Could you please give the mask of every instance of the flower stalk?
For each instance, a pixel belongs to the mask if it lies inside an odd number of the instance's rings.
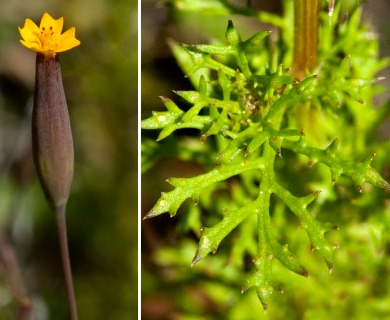
[[[71,320],[78,320],[68,245],[65,212],[73,178],[74,158],[73,139],[65,94],[63,85],[58,53],[68,50],[79,45],[80,41],[75,38],[75,28],[73,27],[62,34],[63,18],[53,19],[48,13],[44,13],[39,26],[29,19],[25,21],[24,27],[18,29],[22,37],[21,43],[30,50],[37,52],[34,100],[32,119],[32,132],[33,158],[36,172],[46,198],[56,218],[62,260],[64,272]]]
[[[65,279],[70,316],[71,320],[77,320],[78,318],[76,302],[74,291],[73,283],[73,279],[70,260],[69,253],[67,234],[66,219],[66,206],[62,206],[55,209],[55,214],[60,245],[60,251],[62,260]]]

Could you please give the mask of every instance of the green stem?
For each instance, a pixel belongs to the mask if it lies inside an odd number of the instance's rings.
[[[306,78],[306,71],[312,71],[316,68],[317,64],[318,31],[319,27],[319,15],[321,4],[321,0],[295,0],[294,5],[295,18],[294,25],[294,76],[299,80]]]
[[[66,223],[65,214],[65,205],[54,208],[55,213],[58,231],[60,246],[61,255],[63,266],[64,273],[65,277],[66,286],[68,302],[71,320],[77,320],[78,318],[74,291],[73,284],[73,280],[70,261],[69,254],[68,244]]]
[[[267,142],[264,146],[264,152],[263,156],[266,160],[267,164],[267,168],[263,172],[260,185],[260,192],[259,197],[261,205],[260,204],[260,209],[257,214],[258,218],[258,254],[262,259],[266,259],[270,252],[269,244],[272,237],[270,227],[271,223],[270,220],[270,200],[272,188],[272,184],[274,171],[274,163],[276,154]]]
[[[222,165],[207,173],[191,178],[171,178],[166,181],[175,187],[175,189],[162,195],[155,205],[144,218],[145,219],[157,216],[163,213],[168,212],[171,216],[174,216],[179,207],[186,199],[191,198],[196,199],[202,190],[214,183],[225,180],[231,177],[250,170],[260,169],[261,171],[264,166],[264,160],[260,158],[254,161],[246,161],[233,165]]]

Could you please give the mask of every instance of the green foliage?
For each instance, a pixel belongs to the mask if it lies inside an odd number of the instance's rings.
[[[170,99],[161,97],[167,111],[154,112],[152,116],[142,121],[142,129],[160,130],[158,142],[171,136],[180,141],[179,129],[190,128],[200,131],[200,144],[209,144],[201,159],[194,150],[193,143],[180,145],[176,152],[179,158],[198,161],[206,172],[191,178],[170,178],[166,181],[174,187],[172,191],[164,192],[144,218],[151,218],[167,212],[173,217],[187,199],[192,199],[194,207],[188,207],[188,220],[182,218],[180,224],[199,235],[198,227],[203,224],[198,247],[192,262],[193,266],[223,245],[223,240],[230,242],[230,252],[221,252],[235,269],[236,279],[241,279],[242,268],[248,255],[253,259],[253,272],[242,282],[242,292],[254,287],[263,306],[266,311],[274,290],[284,291],[279,283],[287,275],[280,271],[280,264],[297,274],[307,277],[315,267],[306,267],[300,261],[304,254],[295,246],[295,253],[287,244],[295,222],[288,215],[291,211],[307,235],[312,249],[324,259],[331,272],[333,267],[335,250],[344,243],[335,244],[327,238],[336,236],[329,231],[339,229],[339,223],[348,230],[343,214],[358,207],[383,213],[385,207],[377,200],[385,196],[383,192],[370,188],[368,184],[390,191],[390,185],[380,174],[383,170],[388,143],[377,139],[377,131],[388,109],[388,104],[374,108],[373,99],[378,92],[376,73],[387,65],[388,61],[378,59],[378,42],[360,22],[360,8],[346,21],[340,21],[340,7],[336,6],[332,17],[323,12],[320,36],[318,68],[301,82],[296,81],[285,66],[293,67],[291,59],[292,36],[290,32],[291,27],[269,14],[267,22],[272,21],[281,29],[281,36],[276,41],[268,40],[269,31],[261,31],[244,41],[230,21],[225,35],[226,44],[179,45],[171,43],[176,59],[194,83],[194,74],[200,79],[194,91],[176,91],[189,108],[181,107]],[[210,6],[222,6],[218,12],[234,10],[223,1],[201,2]],[[144,156],[145,163],[153,162],[149,157],[158,153],[149,151]],[[235,12],[254,15],[251,8]],[[286,21],[291,21],[291,10],[287,11]],[[285,8],[291,8],[291,1],[284,1]],[[357,194],[367,191],[358,201]],[[371,163],[378,153],[375,167]],[[190,10],[185,1],[181,5]],[[143,143],[151,145],[146,138]],[[228,235],[235,237],[233,243]],[[315,169],[307,170],[316,164]]]

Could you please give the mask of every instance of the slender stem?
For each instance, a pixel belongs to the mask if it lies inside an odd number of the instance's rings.
[[[306,78],[306,70],[313,71],[317,65],[318,36],[319,22],[319,15],[321,4],[321,0],[295,0],[294,5],[295,18],[294,25],[294,76],[299,80]]]
[[[20,266],[19,266],[14,248],[10,241],[6,240],[2,233],[4,233],[0,229],[0,267],[2,268],[9,283],[9,286],[11,291],[19,305],[18,314],[15,319],[20,320],[31,319],[32,311],[32,303],[31,299],[28,295],[23,280],[21,273]]]
[[[73,280],[70,261],[69,254],[68,244],[66,223],[65,214],[65,205],[55,208],[55,212],[58,231],[60,246],[61,255],[66,285],[67,295],[71,320],[76,320],[78,319],[76,303],[73,285]]]

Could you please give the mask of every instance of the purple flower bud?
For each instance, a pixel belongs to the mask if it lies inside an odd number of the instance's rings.
[[[58,55],[54,54],[37,53],[35,89],[32,123],[33,154],[36,171],[46,197],[50,205],[55,208],[65,206],[68,198],[73,176],[74,156],[72,135],[65,94],[63,88],[61,72]]]

